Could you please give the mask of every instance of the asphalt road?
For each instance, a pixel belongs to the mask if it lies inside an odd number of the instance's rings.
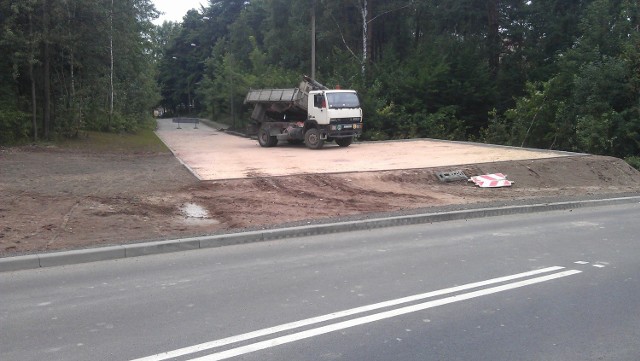
[[[292,239],[187,252],[0,274],[0,360],[223,360],[640,360],[640,205],[626,205],[438,223]]]

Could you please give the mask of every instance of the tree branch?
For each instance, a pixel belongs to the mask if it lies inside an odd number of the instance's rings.
[[[361,60],[352,50],[348,45],[341,29],[339,24],[333,15],[332,13],[331,16],[331,17],[335,23],[339,31],[342,41],[346,48],[358,62],[361,62]]]
[[[398,8],[389,10],[378,15],[366,22],[369,23],[370,23],[380,17],[392,12],[404,9],[405,8],[409,7],[415,3],[412,1],[410,1],[409,4],[403,6]]]

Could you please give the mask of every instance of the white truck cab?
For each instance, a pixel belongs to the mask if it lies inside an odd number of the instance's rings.
[[[304,142],[309,148],[316,149],[322,148],[325,142],[335,141],[340,147],[348,147],[354,139],[362,134],[363,126],[363,116],[358,95],[355,90],[329,89],[314,80],[304,76],[299,88],[289,89],[268,89],[250,90],[244,102],[255,104],[251,119],[256,122],[259,144],[264,147],[276,146],[279,140],[284,140],[294,144]]]

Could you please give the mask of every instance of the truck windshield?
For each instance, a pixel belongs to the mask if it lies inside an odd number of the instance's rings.
[[[335,93],[326,93],[329,108],[333,109],[348,108],[359,108],[360,106],[358,97],[356,93],[348,92],[339,92]]]

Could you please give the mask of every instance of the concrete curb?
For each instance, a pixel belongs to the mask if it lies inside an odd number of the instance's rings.
[[[640,196],[625,197],[591,200],[562,202],[477,209],[381,218],[335,223],[313,225],[218,235],[187,238],[172,240],[142,243],[78,250],[37,254],[4,258],[0,258],[0,272],[6,272],[117,259],[191,250],[226,246],[298,237],[364,230],[379,228],[489,217],[573,209],[580,208],[636,203],[640,203]]]

